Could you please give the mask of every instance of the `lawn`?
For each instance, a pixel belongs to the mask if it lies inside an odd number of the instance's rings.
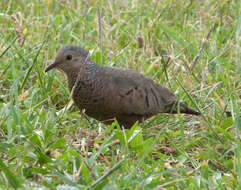
[[[241,189],[241,41],[241,0],[202,1],[140,0],[131,1],[125,0],[80,1],[32,0],[0,0],[0,151],[0,189],[98,189],[153,189],[157,190],[192,189]],[[96,63],[115,67],[130,68],[144,74],[158,83],[168,87],[183,101],[201,112],[202,116],[159,114],[140,124],[136,123],[131,129],[125,130],[115,122],[111,125],[107,126],[85,115],[71,102],[71,96],[67,86],[67,80],[63,74],[55,70],[45,73],[45,68],[52,62],[59,48],[67,44],[78,45],[88,50]]]

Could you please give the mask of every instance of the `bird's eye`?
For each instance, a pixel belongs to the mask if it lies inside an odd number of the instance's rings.
[[[67,60],[71,60],[72,59],[72,55],[67,55],[66,58]]]

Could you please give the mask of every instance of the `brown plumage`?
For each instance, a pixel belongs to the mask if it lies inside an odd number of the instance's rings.
[[[115,117],[121,126],[122,124],[125,128],[129,128],[137,121],[141,122],[154,115],[160,113],[177,113],[177,97],[166,88],[158,84],[152,80],[139,73],[129,69],[125,69],[102,66],[95,64],[88,55],[88,53],[83,49],[77,46],[64,46],[58,52],[54,63],[47,67],[46,72],[56,67],[58,69],[63,71],[67,75],[69,90],[73,90],[72,98],[80,110],[85,109],[85,113],[89,116],[105,123],[111,123]],[[180,112],[190,114],[198,115],[200,114],[183,103],[179,103],[180,107]]]

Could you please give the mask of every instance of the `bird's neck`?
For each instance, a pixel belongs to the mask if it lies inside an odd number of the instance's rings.
[[[68,80],[68,86],[70,91],[71,91],[76,82],[76,80],[80,80],[87,79],[95,78],[97,73],[99,72],[99,68],[101,67],[92,61],[91,61],[86,64],[80,66],[79,69],[75,69],[77,68],[72,69],[67,72],[65,72],[67,76]]]
[[[72,70],[74,71],[68,72],[66,73],[68,80],[68,86],[70,91],[70,93],[72,89],[75,84],[75,82],[78,76],[78,72],[76,70]]]

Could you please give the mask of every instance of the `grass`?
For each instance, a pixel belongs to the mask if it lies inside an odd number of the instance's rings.
[[[57,1],[1,0],[0,5],[0,112],[0,189],[167,189],[241,189],[241,105],[241,66],[240,61],[241,8],[240,1],[211,1],[207,0],[201,1],[158,1],[154,0],[138,1],[76,1]],[[61,73],[55,71],[45,74],[44,70],[53,60],[57,50],[64,44],[72,44],[79,45],[89,50],[97,63],[119,67],[131,68],[143,73],[157,82],[169,87],[181,99],[202,111],[202,117],[195,117],[177,114],[177,115],[160,114],[141,124],[124,131],[115,122],[110,126],[106,126],[80,113],[75,106],[64,107],[70,102],[70,94],[66,86],[67,82]],[[98,7],[101,13],[102,35],[102,45],[100,42],[98,24]],[[199,50],[213,25],[213,29],[202,51]],[[189,68],[200,51],[200,55],[191,73]],[[171,153],[165,153],[162,149],[176,149]],[[103,51],[103,62],[101,57]]]

